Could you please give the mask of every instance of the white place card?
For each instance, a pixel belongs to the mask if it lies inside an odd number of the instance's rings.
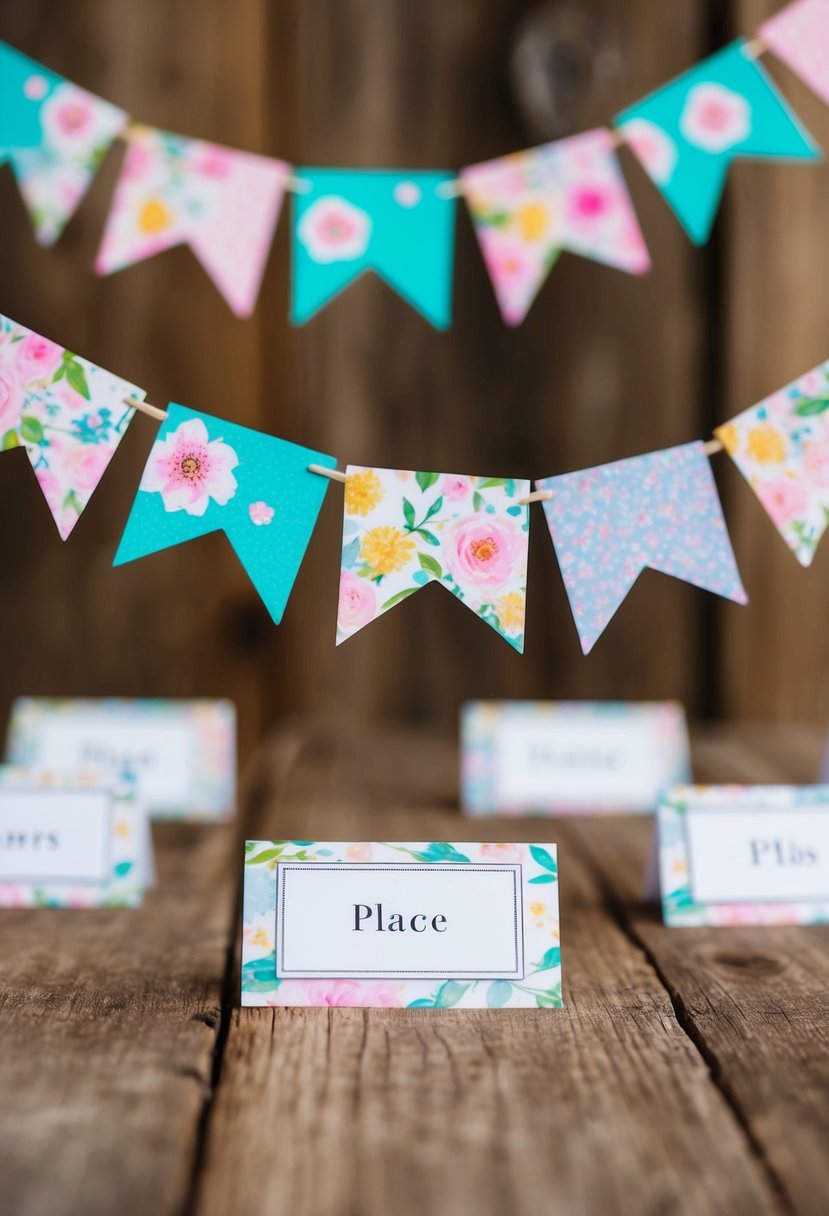
[[[690,750],[684,709],[676,702],[472,702],[463,707],[461,723],[461,779],[463,812],[472,815],[567,815],[653,813],[662,788],[690,779]]]
[[[312,1005],[500,1008],[505,1007],[553,1008],[562,1005],[556,850],[554,845],[505,843],[248,841],[246,845],[242,975],[242,1005]]]
[[[0,907],[33,906],[66,907],[137,905],[155,880],[148,818],[133,789],[106,786],[99,774],[56,775],[50,772],[0,767]]]
[[[708,787],[681,786],[665,792],[658,807],[659,873],[664,921],[675,926],[788,923],[812,923],[829,920],[829,786],[797,787],[786,786]]]
[[[11,763],[61,772],[99,771],[116,779],[132,778],[137,784],[139,794],[152,818],[219,820],[231,817],[235,798],[236,741],[235,708],[229,701],[108,700],[21,698],[13,706],[7,757]]]

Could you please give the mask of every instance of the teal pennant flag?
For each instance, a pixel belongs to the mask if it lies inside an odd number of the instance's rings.
[[[125,112],[33,61],[4,43],[0,43],[0,161],[11,165],[34,224],[37,238],[44,245],[55,241],[86,192],[107,149],[129,120]]]
[[[307,470],[310,463],[336,468],[336,458],[288,442],[172,403],[149,457],[113,564],[118,565],[219,530],[224,531],[275,623],[279,623],[313,531],[330,479]]]
[[[297,325],[305,322],[363,272],[373,270],[438,329],[447,328],[451,320],[451,295],[456,198],[445,191],[454,176],[440,171],[421,172],[302,169],[297,172],[299,183],[294,199],[292,297],[291,320]]]
[[[745,40],[738,40],[615,117],[614,122],[691,237],[698,245],[706,242],[721,198],[729,165],[736,158],[820,159],[820,151],[765,72],[749,52]]]

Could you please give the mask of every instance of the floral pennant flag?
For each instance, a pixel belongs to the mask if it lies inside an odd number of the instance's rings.
[[[337,644],[429,582],[437,582],[451,592],[518,650],[523,652],[529,520],[528,506],[517,501],[529,492],[529,481],[348,466],[345,492],[342,563],[338,615]]]
[[[829,0],[797,0],[779,11],[759,28],[758,37],[825,102],[829,104]]]
[[[638,275],[650,269],[649,255],[615,155],[613,135],[607,129],[599,129],[463,169],[460,173],[466,199],[504,321],[509,325],[521,324],[562,248]]]
[[[759,499],[778,531],[804,567],[811,564],[819,542],[829,522],[829,362],[826,362],[759,402],[716,430],[716,434]]]
[[[821,157],[818,149],[761,66],[751,56],[744,41],[739,39],[616,117],[616,125],[695,243],[706,242],[720,201],[729,165],[734,158],[783,158],[813,160]]]
[[[649,567],[743,604],[747,602],[735,561],[708,458],[702,442],[697,442],[535,482],[537,487],[554,493],[544,508],[584,654],[592,648],[643,569]]]
[[[254,309],[291,167],[284,162],[136,125],[128,133],[129,145],[95,264],[98,274],[109,273],[178,245],[188,244],[236,315],[248,317]]]
[[[37,238],[45,246],[55,241],[83,198],[98,166],[113,140],[123,130],[128,118],[123,111],[75,85],[8,46],[0,42],[0,164],[9,161],[33,221]]]
[[[327,477],[307,471],[310,463],[336,468],[335,458],[176,404],[172,404],[149,456],[114,562],[116,566],[216,531],[224,531],[275,623],[279,623],[316,523],[328,484]]]
[[[62,539],[66,540],[98,484],[135,412],[125,402],[126,396],[142,401],[146,392],[79,357],[7,317],[0,315],[0,446],[3,450],[24,447]]]
[[[444,193],[453,176],[442,172],[405,172],[301,169],[294,201],[292,323],[303,324],[364,271],[373,270],[438,329],[447,328],[451,319],[451,293],[456,199]]]

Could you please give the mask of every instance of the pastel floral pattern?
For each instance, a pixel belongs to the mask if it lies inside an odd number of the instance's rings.
[[[11,48],[0,42],[0,76],[3,81],[3,100],[0,109],[0,162],[10,162],[34,223],[36,236],[42,244],[54,243],[84,196],[105,153],[128,121],[125,112],[35,63]]]
[[[829,816],[829,786],[702,786],[678,785],[664,791],[657,809],[658,837],[658,868],[663,916],[666,925],[679,927],[793,925],[829,923],[829,899],[821,901],[811,899],[794,902],[785,901],[697,903],[693,895],[687,828],[689,815],[716,811],[741,812],[756,818],[765,811],[781,812],[803,810],[823,811]]]
[[[297,227],[297,236],[312,260],[322,264],[340,261],[351,261],[362,256],[368,247],[372,226],[371,216],[364,210],[353,206],[345,199],[332,194],[317,199],[303,215]]]
[[[537,488],[553,491],[552,499],[544,502],[544,509],[584,653],[588,653],[645,567],[650,567],[740,603],[748,602],[736,565],[709,462],[700,441],[585,470],[537,481]]]
[[[144,391],[79,357],[7,317],[0,315],[0,450],[24,447],[62,539],[67,539],[105,471],[135,411],[124,402],[127,397],[143,401]]]
[[[610,131],[601,129],[466,168],[461,173],[463,187],[483,255],[504,320],[512,326],[522,322],[560,251],[565,249],[635,274],[642,274],[650,268],[649,256],[618,164]]]
[[[96,271],[107,274],[180,244],[188,244],[236,315],[248,317],[254,308],[280,210],[289,166],[283,162],[141,126],[132,126],[128,133],[129,144],[96,262]]]
[[[562,991],[557,859],[555,845],[527,844],[426,842],[328,842],[267,840],[246,842],[242,938],[241,999],[242,1006],[285,1006],[411,1008],[557,1008],[563,1006]],[[522,979],[471,980],[457,979],[282,979],[276,976],[276,863],[289,860],[322,865],[333,862],[362,862],[430,864],[519,864],[521,871],[525,973]]]
[[[439,582],[518,650],[523,651],[529,518],[528,507],[516,501],[529,491],[529,481],[347,466],[345,494],[342,561],[337,637],[339,643],[429,582]]]
[[[716,429],[716,434],[757,496],[786,543],[803,566],[810,566],[829,519],[829,362],[825,362]]]
[[[829,75],[826,70],[829,59],[829,4],[824,0],[795,0],[777,12],[758,29],[758,37],[812,89],[824,102],[829,103]]]
[[[171,402],[149,458],[113,564],[118,565],[216,531],[224,531],[276,624],[280,621],[312,533],[329,483],[327,478],[308,470],[312,463],[328,468],[336,467],[335,458]]]
[[[616,117],[616,125],[695,243],[704,243],[708,238],[732,158],[738,157],[813,160],[821,154],[763,68],[747,50],[745,40],[738,40],[670,82]]]

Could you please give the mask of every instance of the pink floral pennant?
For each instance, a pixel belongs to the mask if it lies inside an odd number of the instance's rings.
[[[7,450],[22,446],[26,452],[62,539],[66,540],[103,475],[135,412],[124,400],[129,397],[141,402],[146,392],[79,357],[11,319],[0,315],[0,448]]]
[[[560,251],[564,249],[637,275],[650,269],[649,256],[615,153],[612,133],[598,129],[463,169],[460,173],[466,199],[504,321],[511,326],[521,324]]]
[[[345,490],[343,545],[337,635],[338,644],[429,582],[437,582],[455,595],[517,650],[523,652],[529,519],[528,506],[518,501],[530,491],[527,480],[456,475],[348,466]]]
[[[803,566],[810,565],[829,521],[829,362],[825,362],[751,407],[717,429],[715,433],[755,493],[782,537]]]
[[[779,11],[759,28],[758,37],[825,102],[829,103],[829,0],[797,0]]]
[[[136,125],[129,130],[129,145],[94,268],[104,275],[185,242],[192,249],[236,315],[246,318],[254,309],[290,169],[287,163]]]

